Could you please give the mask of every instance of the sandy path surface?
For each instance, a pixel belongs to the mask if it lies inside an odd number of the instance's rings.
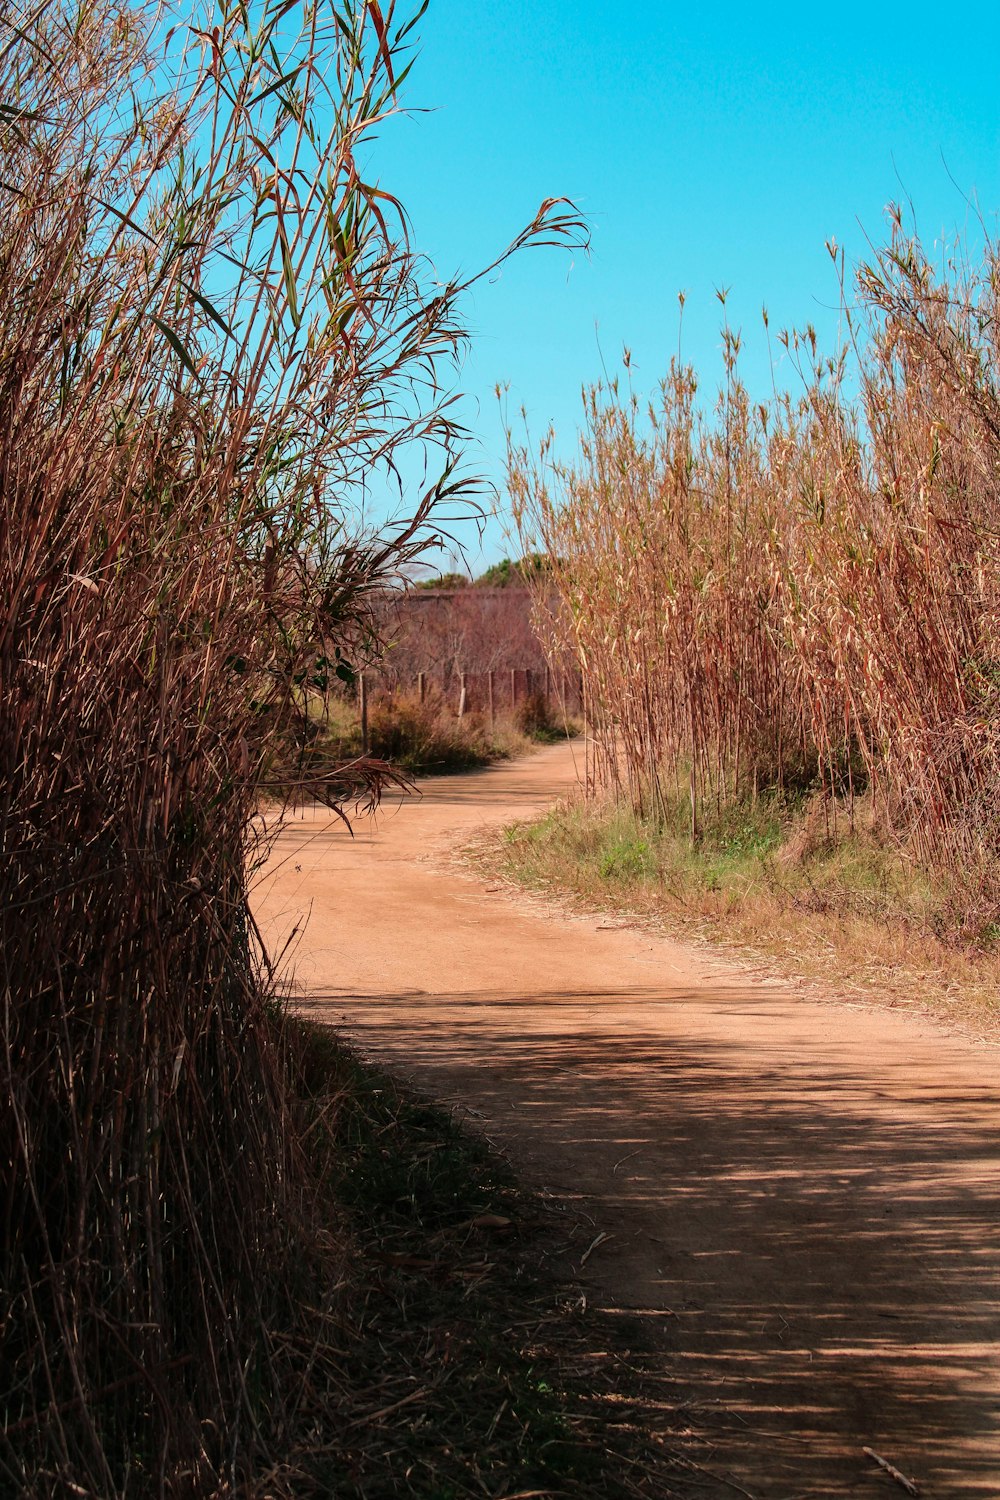
[[[661,1357],[657,1394],[689,1430],[678,1447],[715,1476],[691,1474],[700,1496],[752,1495],[758,1500],[905,1494],[861,1452],[866,1444],[918,1481],[924,1500],[1000,1495],[1000,1053],[954,1036],[924,1019],[804,998],[790,986],[754,980],[712,954],[594,918],[570,917],[457,872],[446,856],[480,827],[538,813],[574,776],[571,747],[559,746],[507,767],[423,783],[423,797],[358,822],[353,842],[324,810],[307,809],[284,830],[257,897],[258,914],[274,948],[308,915],[291,959],[303,1004],[424,1089],[472,1108],[489,1136],[507,1148],[526,1176],[578,1205],[580,1254],[603,1231],[581,1274],[605,1306],[643,1311]]]

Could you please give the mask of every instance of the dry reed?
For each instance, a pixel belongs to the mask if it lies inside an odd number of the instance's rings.
[[[648,410],[619,382],[589,391],[578,458],[558,463],[551,434],[538,449],[509,437],[509,486],[523,546],[547,551],[555,590],[537,588],[536,607],[555,644],[573,650],[586,679],[599,779],[627,794],[636,810],[656,816],[682,779],[690,794],[693,837],[705,798],[738,799],[765,787],[820,784],[832,813],[862,785],[871,789],[884,831],[917,856],[957,872],[994,902],[1000,759],[1000,642],[998,636],[1000,253],[988,240],[977,267],[957,257],[939,274],[893,210],[888,243],[857,271],[844,348],[825,360],[811,329],[781,338],[802,378],[801,392],[756,404],[739,379],[740,335],[724,328],[725,381],[713,410],[699,408],[695,372],[675,362]],[[843,257],[830,247],[844,289]]]
[[[456,497],[450,454],[455,435],[437,377],[462,335],[455,284],[432,285],[409,246],[401,206],[359,174],[365,141],[394,106],[416,20],[374,3],[235,6],[167,26],[159,12],[103,0],[83,8],[45,0],[29,10],[0,8],[0,978],[4,1027],[0,1085],[0,1487],[15,1494],[198,1494],[244,1490],[289,1435],[299,1400],[281,1381],[268,1323],[293,1282],[309,1184],[286,1094],[290,1063],[247,901],[248,873],[263,850],[258,808],[269,787],[294,783],[307,737],[303,704],[372,644],[371,600],[426,543],[439,496]],[[351,540],[346,505],[353,486],[413,439],[444,449],[443,476],[388,532]],[[378,794],[386,769],[363,759],[311,788],[333,802]],[[511,248],[575,234],[573,215],[549,203]]]

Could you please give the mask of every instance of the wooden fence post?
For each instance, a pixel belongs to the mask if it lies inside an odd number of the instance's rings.
[[[369,752],[368,702],[366,679],[364,671],[358,677],[359,708],[361,728],[362,752],[366,756]]]
[[[466,705],[467,692],[466,679],[466,673],[462,670],[459,675],[460,690],[458,712],[458,719],[461,721],[464,716]]]
[[[425,672],[421,671],[417,673],[417,681],[419,700],[421,705],[425,702],[426,692],[426,676]]]
[[[511,697],[511,706],[512,712],[516,705],[517,697],[516,689],[517,685],[516,679],[517,677],[517,669],[513,667],[510,671]]]

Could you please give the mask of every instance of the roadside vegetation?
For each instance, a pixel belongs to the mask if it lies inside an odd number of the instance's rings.
[[[328,1186],[330,1214],[350,1255],[351,1274],[311,1305],[313,1318],[326,1319],[310,1333],[315,1357],[304,1398],[309,1442],[289,1458],[286,1479],[293,1493],[376,1500],[537,1494],[610,1500],[669,1494],[668,1474],[685,1466],[671,1451],[661,1411],[650,1411],[642,1368],[653,1353],[641,1343],[629,1347],[617,1319],[590,1308],[573,1276],[594,1230],[564,1205],[524,1190],[505,1159],[446,1110],[417,1096],[339,1045],[328,1029],[300,1025],[302,1120],[316,1167]]]
[[[366,752],[361,713],[363,697],[367,727],[367,753],[408,775],[438,774],[481,767],[579,733],[581,704],[578,673],[553,668],[532,625],[532,592],[524,585],[524,570],[539,572],[537,558],[513,565],[507,559],[475,580],[453,573],[438,575],[407,588],[386,590],[374,605],[376,650],[359,660],[360,670],[341,668],[341,678],[320,691],[306,679],[300,699],[306,721],[302,763],[307,796],[313,771],[344,764]]]
[[[351,1389],[352,1321],[330,1310],[365,1294],[351,1279],[350,1239],[314,1163],[319,1126],[303,1122],[301,1037],[285,1024],[248,903],[248,886],[279,820],[262,827],[258,809],[280,789],[342,805],[374,799],[397,774],[373,757],[309,768],[306,694],[326,694],[378,651],[377,600],[435,538],[438,501],[457,501],[450,402],[462,285],[439,282],[410,247],[402,206],[361,174],[373,130],[394,110],[420,15],[368,0],[168,11],[106,0],[84,7],[46,0],[28,8],[0,4],[0,1134],[0,1490],[15,1496],[306,1494],[288,1464],[317,1442],[314,1391],[329,1379],[324,1421],[358,1434],[384,1414],[358,1397],[343,1420],[335,1399]],[[442,476],[377,534],[353,520],[352,497],[409,442],[421,445]],[[578,240],[582,229],[570,208],[550,201],[510,248]],[[354,1481],[339,1468],[313,1487],[324,1496]]]
[[[889,241],[847,281],[842,256],[831,246],[844,300],[845,345],[824,356],[811,329],[776,336],[785,360],[797,373],[798,390],[757,403],[740,380],[741,334],[725,325],[723,387],[706,404],[697,372],[676,360],[648,404],[632,392],[629,376],[588,392],[577,457],[557,460],[552,433],[537,448],[510,436],[508,479],[522,546],[550,557],[544,587],[535,586],[536,623],[551,650],[573,654],[584,680],[589,724],[588,788],[595,801],[589,833],[576,812],[564,835],[591,845],[602,881],[615,881],[615,827],[627,826],[620,863],[629,880],[674,883],[708,907],[767,908],[761,926],[807,911],[823,948],[835,921],[880,921],[900,959],[919,932],[934,953],[989,955],[1000,923],[1000,349],[997,318],[1000,254],[988,240],[978,263],[963,254],[936,268],[894,211]]]
[[[579,721],[562,713],[540,693],[532,693],[493,718],[480,708],[457,714],[454,705],[436,688],[428,689],[422,701],[417,693],[388,691],[375,687],[368,712],[368,754],[407,775],[428,775],[458,772],[492,764],[579,733]],[[356,699],[338,696],[329,703],[304,756],[306,793],[315,779],[363,754],[362,729]]]
[[[607,911],[694,941],[728,944],[736,960],[834,988],[840,994],[929,1013],[979,1032],[995,1034],[1000,1025],[1000,932],[990,925],[960,941],[955,934],[964,914],[955,910],[956,890],[945,876],[926,871],[892,849],[859,812],[852,832],[831,835],[820,796],[730,804],[705,821],[697,845],[691,845],[687,799],[676,800],[660,822],[639,816],[626,804],[607,797],[565,803],[534,823],[513,825],[476,843],[476,868],[596,912]]]

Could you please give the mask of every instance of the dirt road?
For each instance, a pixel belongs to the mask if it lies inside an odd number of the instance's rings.
[[[308,810],[285,829],[259,895],[258,912],[275,945],[308,913],[293,961],[304,1005],[435,1095],[470,1106],[491,1138],[506,1146],[529,1179],[577,1202],[581,1253],[602,1233],[582,1272],[607,1307],[642,1310],[662,1353],[660,1383],[666,1423],[689,1429],[682,1450],[703,1466],[698,1494],[772,1500],[905,1494],[861,1451],[866,1444],[918,1481],[924,1500],[1000,1497],[1000,1055],[918,1018],[805,998],[788,985],[756,982],[713,955],[596,918],[569,917],[456,872],[446,855],[482,825],[533,815],[574,777],[571,748],[557,747],[505,768],[423,783],[423,797],[358,823],[354,841],[323,811]]]

